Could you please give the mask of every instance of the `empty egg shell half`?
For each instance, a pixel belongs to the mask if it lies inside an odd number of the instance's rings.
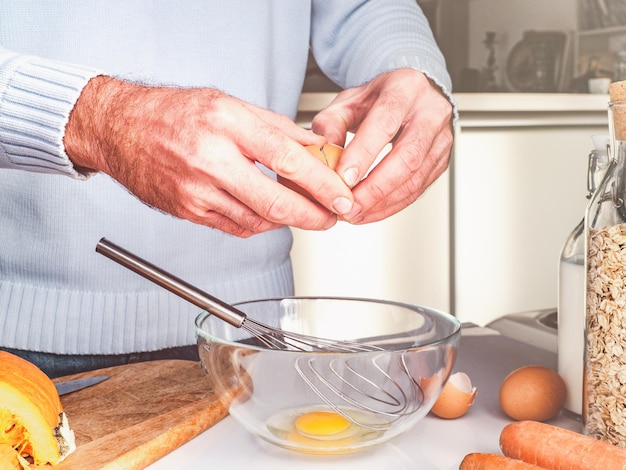
[[[471,381],[468,375],[462,372],[458,372],[451,375],[445,385],[440,395],[433,406],[431,412],[438,417],[446,419],[454,419],[463,416],[469,409],[473,403],[477,392],[476,388],[472,386]]]

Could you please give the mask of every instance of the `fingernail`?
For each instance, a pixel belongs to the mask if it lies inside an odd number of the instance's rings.
[[[338,214],[346,214],[352,210],[353,204],[348,198],[343,197],[339,197],[334,200],[332,207],[334,211]]]
[[[357,168],[353,167],[351,167],[344,172],[343,177],[345,183],[350,187],[354,186],[357,182],[358,172]]]
[[[327,230],[333,227],[337,222],[337,217],[335,216],[331,217],[330,217],[323,226],[323,230]]]
[[[351,212],[342,214],[344,220],[350,223],[357,223],[362,220],[363,220],[363,216],[361,215],[362,209],[362,208],[358,203],[354,203]]]

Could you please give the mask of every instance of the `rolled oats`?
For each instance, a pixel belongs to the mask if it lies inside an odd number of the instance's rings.
[[[587,340],[585,378],[586,433],[596,438],[602,439],[622,447],[626,447],[626,368],[626,293],[624,289],[626,278],[626,224],[619,224],[599,229],[590,229],[587,248],[587,303],[586,330]]]

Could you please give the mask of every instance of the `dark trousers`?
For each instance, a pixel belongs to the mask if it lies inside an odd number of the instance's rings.
[[[23,358],[36,365],[51,378],[59,377],[92,370],[139,362],[167,359],[179,359],[199,361],[197,345],[191,345],[155,351],[115,355],[67,355],[29,351],[0,347],[0,350],[7,351]]]

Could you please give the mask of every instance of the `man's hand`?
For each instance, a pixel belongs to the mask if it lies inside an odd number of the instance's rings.
[[[302,145],[314,144],[323,145],[327,140],[298,127],[288,118],[231,97],[215,89],[154,87],[141,86],[100,75],[87,84],[70,116],[64,139],[65,149],[76,167],[85,171],[101,171],[114,178],[145,203],[166,213],[243,237],[285,225],[314,230],[327,229],[336,223],[337,214],[346,214],[352,209],[353,195],[340,177],[307,151]],[[257,162],[306,189],[320,204],[315,203],[276,182],[258,167]]]
[[[347,145],[336,171],[353,190],[355,201],[352,211],[341,216],[346,221],[357,224],[377,221],[399,212],[417,199],[446,169],[453,143],[452,118],[452,105],[435,86],[420,72],[410,69],[399,69],[379,76],[365,85],[345,90],[338,95],[332,103],[315,117],[312,124],[314,132],[326,136],[331,143],[344,145],[346,132],[355,132],[354,139]],[[370,173],[367,178],[363,179],[370,167],[388,142],[394,143],[392,149]]]

